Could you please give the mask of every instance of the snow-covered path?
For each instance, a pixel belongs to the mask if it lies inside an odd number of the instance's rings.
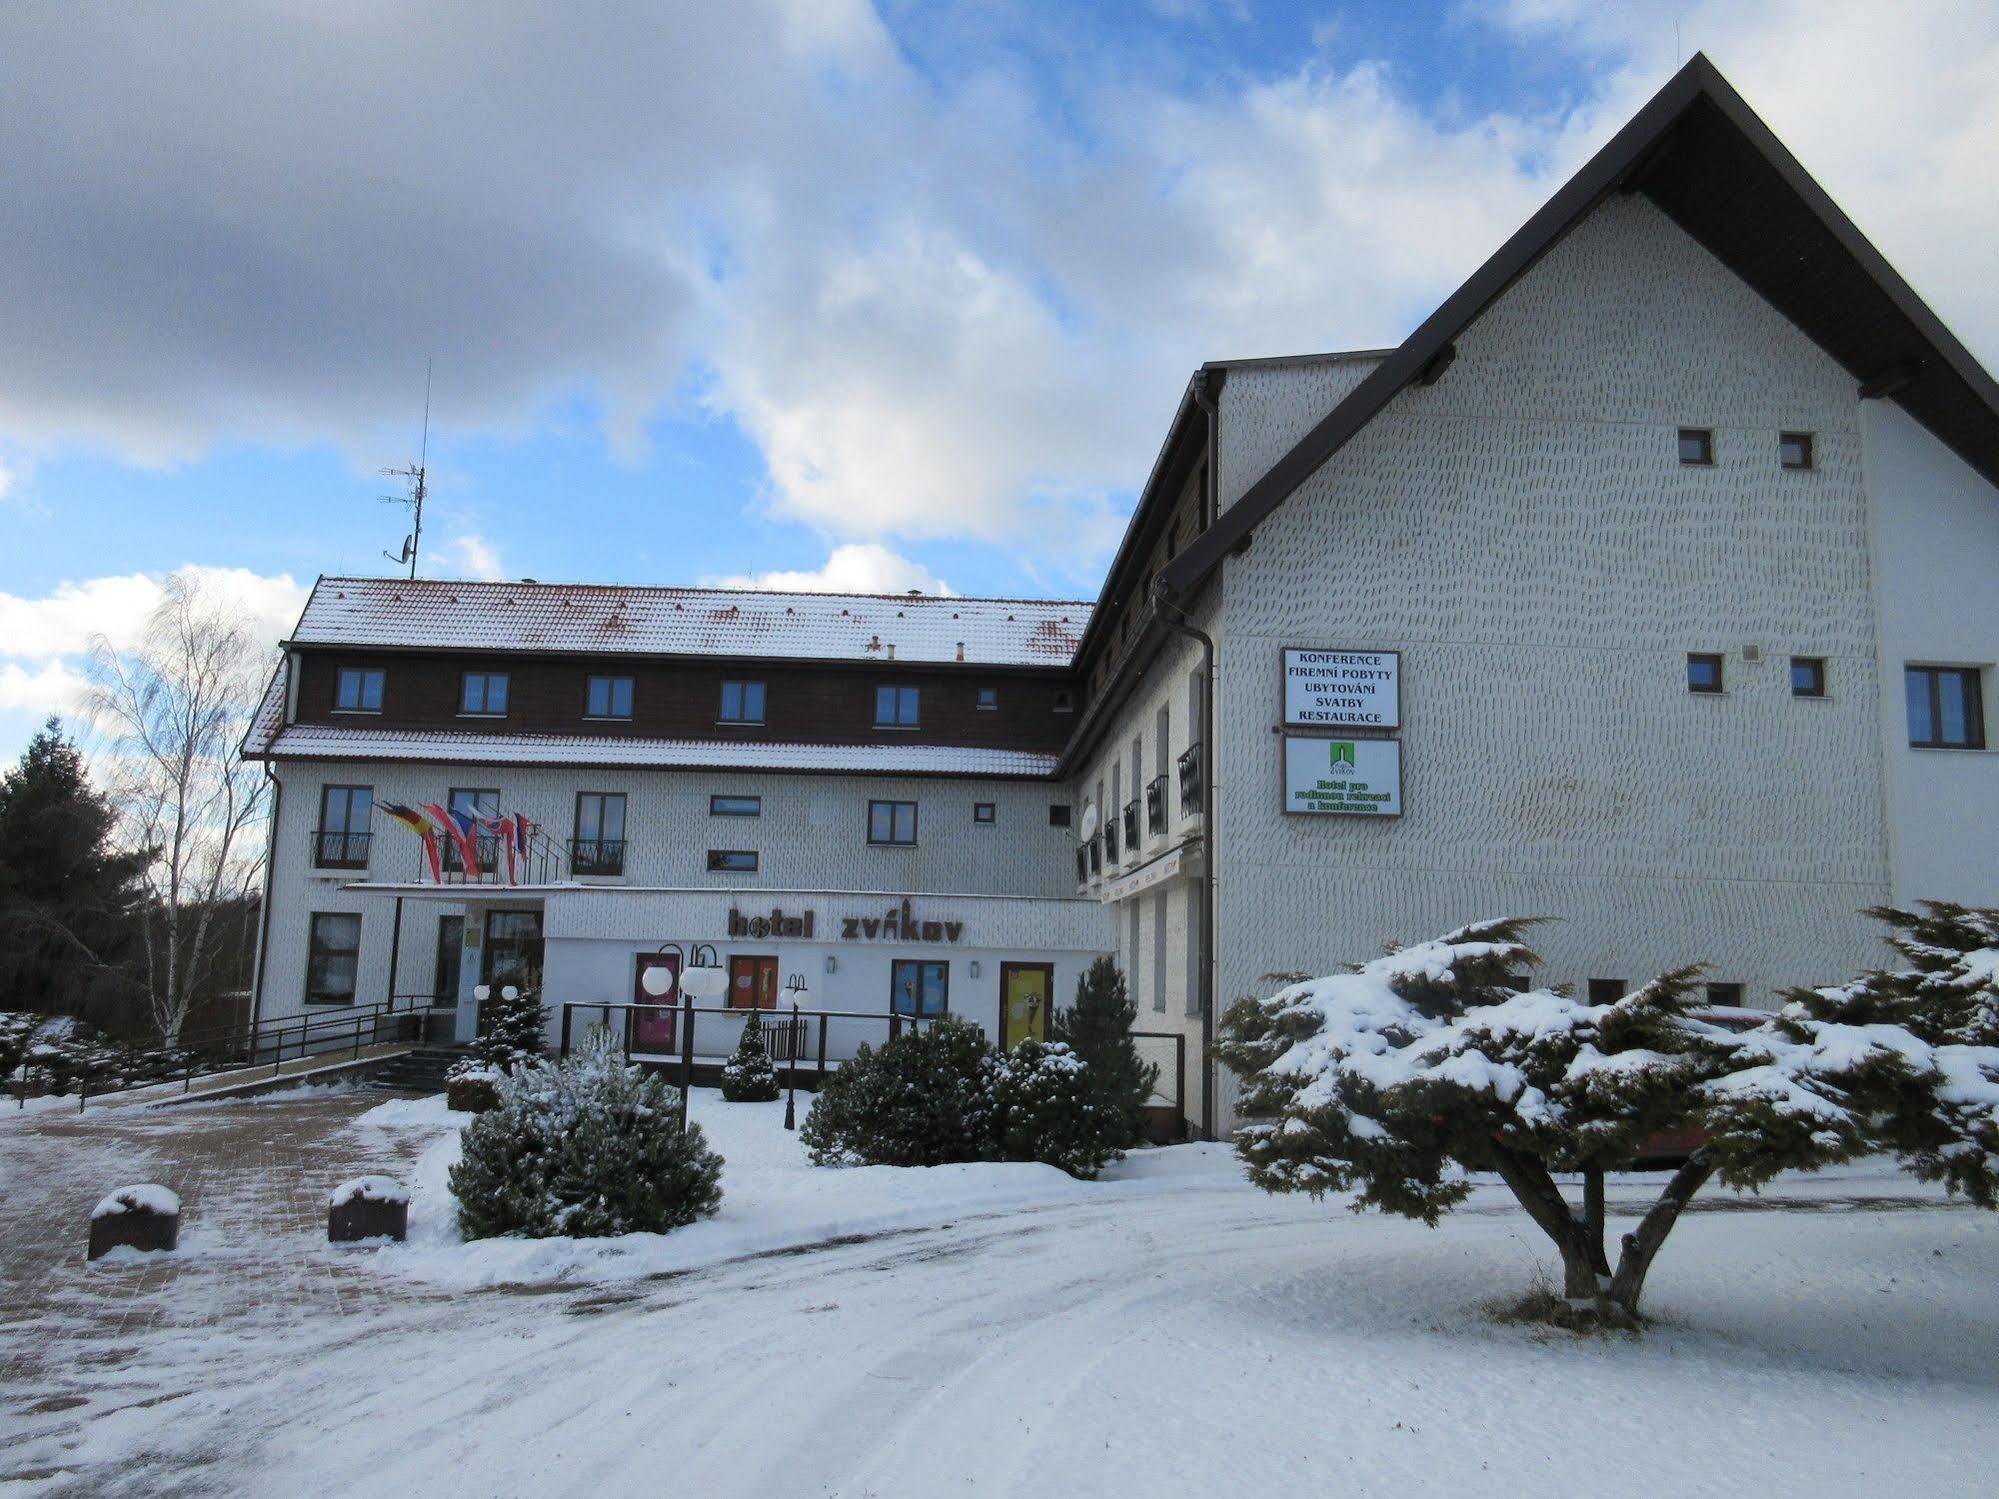
[[[1984,1493],[1999,1449],[1999,1224],[1879,1171],[1789,1185],[1749,1211],[1724,1198],[1686,1221],[1658,1265],[1654,1309],[1670,1321],[1641,1340],[1578,1340],[1487,1323],[1476,1303],[1522,1289],[1540,1247],[1516,1212],[1489,1193],[1440,1231],[1248,1190],[1222,1151],[1149,1152],[1116,1181],[994,1211],[949,1212],[854,1242],[609,1281],[439,1295],[402,1274],[374,1275],[367,1305],[307,1311],[288,1327],[218,1315],[212,1334],[121,1345],[179,1396],[169,1402],[15,1419],[0,1427],[0,1477],[29,1474],[23,1490],[90,1493],[1088,1495],[1231,1493],[1499,1494],[1524,1488],[1599,1495]]]

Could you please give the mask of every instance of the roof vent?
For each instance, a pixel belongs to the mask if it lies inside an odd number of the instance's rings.
[[[891,661],[895,659],[895,647],[893,643],[888,643],[885,647],[887,653],[886,658]]]
[[[525,584],[532,585],[538,585],[538,580],[532,577],[523,577],[520,581]]]
[[[916,588],[912,588],[906,591],[910,597],[921,597],[923,590]]]
[[[878,635],[871,637],[865,649],[872,650],[878,650],[882,648],[882,643]]]
[[[965,654],[965,645],[963,641],[956,642],[956,660],[962,662],[966,659]]]

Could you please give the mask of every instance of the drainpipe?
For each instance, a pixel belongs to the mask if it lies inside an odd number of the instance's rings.
[[[257,953],[253,972],[252,1001],[248,1030],[254,1052],[254,1038],[261,1019],[261,1003],[266,964],[272,905],[272,890],[282,803],[283,783],[274,774],[268,753],[263,762],[263,773],[273,793],[268,839],[264,889],[261,904]],[[284,702],[281,708],[281,728],[290,721],[290,714],[294,653],[286,651],[284,663],[285,679]]]

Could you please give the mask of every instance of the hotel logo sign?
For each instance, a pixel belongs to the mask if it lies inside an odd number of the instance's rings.
[[[1287,647],[1282,652],[1284,726],[1288,728],[1341,728],[1390,729],[1400,727],[1399,652],[1390,651],[1360,651]]]
[[[1401,766],[1399,741],[1384,739],[1349,740],[1291,737],[1284,740],[1285,774],[1285,810],[1292,813],[1397,816],[1401,814]]]

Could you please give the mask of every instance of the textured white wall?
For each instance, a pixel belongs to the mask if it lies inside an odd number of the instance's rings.
[[[1514,913],[1564,917],[1539,935],[1549,980],[1646,979],[1669,966],[1702,959],[1760,1003],[1783,985],[1834,979],[1879,956],[1853,910],[1887,894],[1865,497],[1854,385],[1842,371],[1642,199],[1614,199],[1583,225],[1462,338],[1458,362],[1437,386],[1407,391],[1268,520],[1225,573],[1221,721],[1221,1006],[1274,970],[1323,971],[1471,919]],[[1278,652],[1285,644],[1390,648],[1402,651],[1406,814],[1398,820],[1287,816],[1280,811]],[[1232,375],[1222,394],[1223,485],[1239,495],[1284,442],[1326,412],[1326,369]],[[1787,656],[1828,656],[1833,695],[1819,702],[1789,696]],[[1728,692],[1715,698],[1685,692],[1687,652],[1726,652]],[[1778,468],[1779,429],[1817,433],[1820,469],[1796,474]],[[1674,438],[1681,425],[1716,429],[1716,466],[1681,467]]]
[[[1912,749],[1908,742],[1903,687],[1904,664],[1973,666],[1982,669],[1989,746],[1999,729],[1993,713],[1999,690],[1993,667],[1999,656],[1999,582],[1994,579],[1999,556],[1999,493],[1891,401],[1871,401],[1861,407],[1874,525],[1880,619],[1881,733],[1887,773],[1896,902],[1946,898],[1969,904],[1999,905],[1999,752]]]

